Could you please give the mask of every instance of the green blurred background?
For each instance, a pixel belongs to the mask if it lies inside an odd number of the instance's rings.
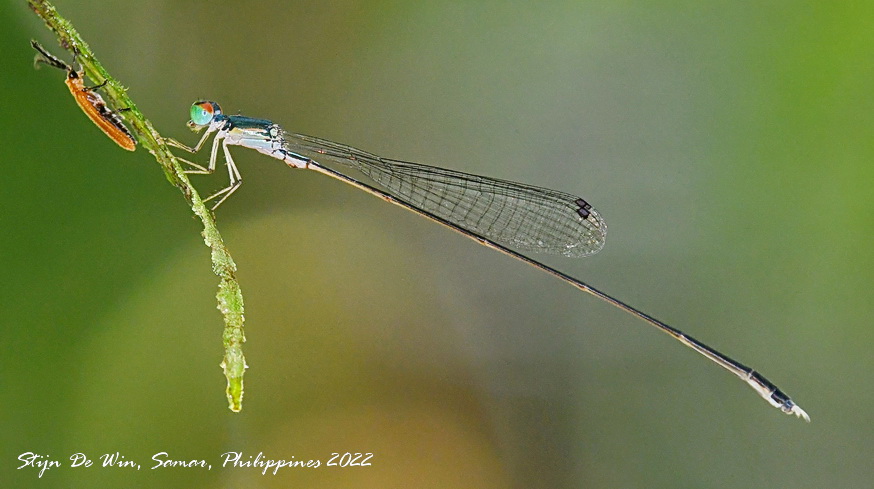
[[[0,328],[3,337],[0,482],[3,487],[319,487],[516,487],[869,487],[874,477],[874,391],[872,387],[874,183],[874,4],[867,2],[512,2],[205,2],[57,0],[57,4],[162,134],[194,143],[185,126],[189,104],[204,97],[219,101],[227,112],[274,119],[293,131],[317,135],[381,154],[556,188],[584,196],[605,216],[611,229],[605,250],[584,261],[542,256],[545,261],[627,301],[764,372],[812,415],[811,425],[773,410],[737,379],[642,322],[538,272],[352,188],[239,148],[233,151],[246,183],[218,213],[219,226],[237,263],[246,303],[248,369],[243,413],[227,411],[220,368],[222,323],[214,299],[217,282],[191,212],[146,151],[125,153],[103,136],[74,104],[57,70],[32,70],[31,37],[70,60],[22,0],[2,5],[0,253],[3,265]],[[231,450],[278,459],[328,459],[331,452],[374,452],[372,468],[282,469],[277,476],[217,467],[220,454]],[[62,460],[79,451],[93,457],[116,452],[141,463],[143,470],[101,469],[16,470],[19,454],[30,451]],[[152,454],[163,451],[175,459],[207,459],[214,468],[149,470]],[[194,179],[204,194],[224,185],[226,174]]]

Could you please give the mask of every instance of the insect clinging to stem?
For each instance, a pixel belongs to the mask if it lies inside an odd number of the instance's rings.
[[[111,139],[124,149],[130,151],[135,151],[137,142],[130,130],[126,127],[118,111],[110,109],[97,90],[105,85],[106,81],[94,86],[88,87],[84,85],[84,70],[77,70],[48,52],[36,41],[31,40],[31,46],[40,53],[35,56],[34,64],[38,67],[40,62],[67,72],[65,83],[79,106],[88,117]]]

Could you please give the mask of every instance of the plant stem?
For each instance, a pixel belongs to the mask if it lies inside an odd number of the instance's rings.
[[[61,17],[49,2],[42,0],[28,0],[29,6],[57,36],[61,47],[77,54],[76,61],[82,65],[87,76],[93,80],[106,83],[102,89],[105,94],[105,99],[110,107],[130,109],[124,112],[124,116],[141,144],[153,155],[161,166],[168,180],[180,190],[196,216],[201,220],[203,227],[202,235],[210,251],[213,271],[220,279],[217,296],[218,308],[222,315],[225,323],[223,338],[225,353],[221,364],[227,380],[226,392],[231,410],[238,413],[242,408],[243,380],[246,364],[241,345],[245,342],[243,326],[243,299],[240,287],[235,276],[236,266],[219,233],[213,215],[205,205],[195,188],[190,183],[180,163],[170,151],[163,138],[139,110],[122,85],[108,73],[69,21]]]

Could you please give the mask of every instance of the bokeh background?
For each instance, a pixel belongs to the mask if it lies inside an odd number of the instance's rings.
[[[427,221],[320,175],[294,170],[250,150],[232,151],[246,182],[218,214],[219,225],[237,264],[245,298],[248,369],[243,413],[228,412],[220,368],[222,320],[215,307],[216,284],[198,222],[147,152],[125,153],[104,137],[78,110],[55,69],[32,70],[31,37],[70,60],[23,1],[2,3],[0,254],[2,260],[0,481],[4,487],[264,487],[454,487],[571,488],[869,487],[874,477],[874,389],[872,383],[874,228],[874,4],[867,2],[404,2],[56,1],[59,12],[69,18],[162,134],[194,143],[185,126],[189,104],[204,97],[219,101],[227,112],[274,119],[293,131],[317,135],[390,156],[551,187],[585,196],[611,226],[606,249],[588,259],[539,258],[674,325],[766,374],[811,414],[812,424],[784,416],[729,374],[627,314]],[[219,458],[227,450],[276,459],[328,459],[332,452],[373,452],[372,468],[283,469],[273,477],[252,469],[220,469]],[[119,453],[143,470],[92,469],[15,470],[24,451],[64,460],[74,453]],[[152,454],[164,451],[174,459],[206,459],[214,468],[150,470]],[[194,179],[203,194],[223,186],[226,175]]]

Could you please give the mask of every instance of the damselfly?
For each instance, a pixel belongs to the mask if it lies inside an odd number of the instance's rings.
[[[201,149],[211,134],[215,133],[207,168],[182,159],[194,169],[188,173],[214,173],[217,164],[218,150],[221,145],[231,184],[204,200],[217,200],[213,211],[241,185],[242,180],[228,147],[234,145],[250,148],[285,162],[289,167],[314,170],[352,185],[369,193],[448,227],[486,246],[522,261],[647,322],[739,377],[774,407],[809,421],[809,416],[783,392],[759,373],[645,313],[581,281],[510,248],[580,257],[597,253],[604,245],[607,230],[606,223],[587,201],[579,197],[553,190],[382,157],[352,147],[322,139],[284,131],[279,125],[268,120],[224,114],[216,102],[198,101],[191,108],[189,126],[194,131],[207,130],[193,148],[174,140],[166,140],[169,144],[195,154]],[[320,161],[328,161],[359,172],[374,182],[375,186],[323,165]]]

